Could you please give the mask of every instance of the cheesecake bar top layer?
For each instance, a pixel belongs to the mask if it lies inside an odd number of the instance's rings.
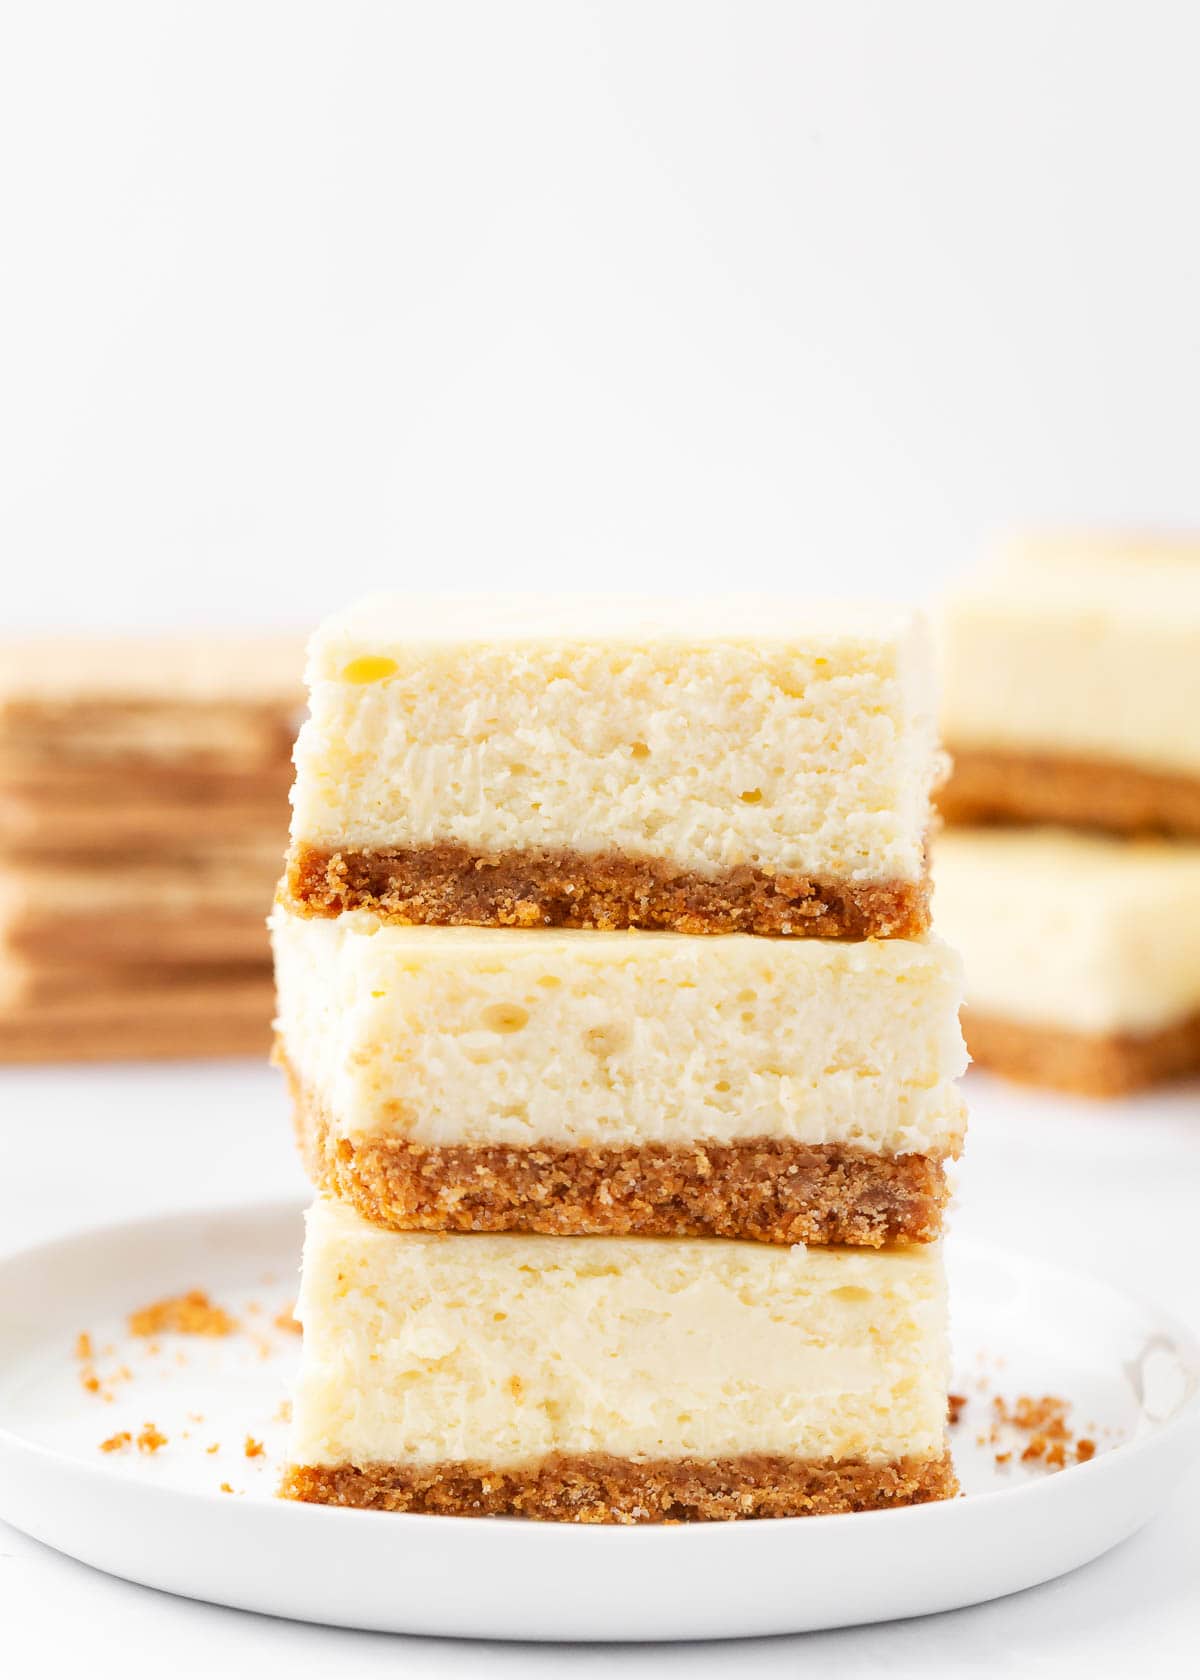
[[[379,1231],[335,1203],[319,1200],[309,1214],[298,1315],[304,1326],[303,1366],[294,1395],[289,1459],[299,1465],[529,1464],[557,1454],[663,1459],[768,1453],[803,1459],[873,1462],[940,1457],[944,1446],[947,1368],[944,1274],[938,1245],[876,1254],[856,1250],[783,1248],[729,1242],[493,1235],[443,1236]]]
[[[768,940],[742,935],[697,939],[675,934],[395,927],[359,911],[325,922],[276,910],[272,920],[279,998],[278,1030],[293,1074],[339,1135],[354,1141],[381,1135],[423,1144],[606,1146],[782,1139],[942,1157],[957,1154],[965,1120],[955,1080],[966,1064],[957,1018],[962,976],[956,956],[941,942]]]
[[[930,650],[919,620],[856,607],[818,610],[769,598],[658,602],[615,598],[442,600],[396,596],[363,602],[319,629],[309,649],[310,716],[297,740],[292,836],[301,853],[461,847],[469,859],[598,857],[661,862],[708,879],[740,868],[834,883],[922,882],[930,792],[939,770]]]
[[[946,603],[943,621],[943,732],[950,749],[1003,749],[1015,754],[1089,758],[1106,765],[1126,764],[1157,772],[1200,775],[1200,546],[1079,540],[1061,545],[1029,543],[958,590]]]
[[[1200,845],[1159,841],[1125,841],[1052,829],[947,829],[933,847],[936,927],[963,954],[968,1007],[979,1014],[1016,1022],[1055,1025],[1090,1034],[1154,1032],[1200,1008]]]

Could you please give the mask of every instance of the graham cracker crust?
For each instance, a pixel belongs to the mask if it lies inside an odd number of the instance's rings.
[[[975,1063],[1013,1080],[1088,1096],[1109,1098],[1200,1071],[1200,1011],[1168,1027],[1146,1035],[1119,1034],[1093,1035],[1054,1027],[1036,1026],[965,1009],[961,1019],[968,1049]]]
[[[384,1511],[467,1516],[519,1516],[541,1520],[594,1524],[668,1523],[804,1516],[886,1509],[952,1498],[959,1491],[948,1451],[930,1460],[906,1458],[878,1465],[855,1460],[802,1460],[777,1455],[751,1454],[711,1459],[664,1459],[639,1461],[598,1454],[558,1454],[526,1467],[493,1467],[479,1462],[415,1466],[396,1463],[288,1467],[280,1496],[300,1501]]]
[[[921,1155],[887,1157],[845,1145],[809,1145],[760,1137],[729,1144],[643,1145],[583,1148],[556,1146],[431,1146],[389,1136],[357,1142],[335,1137],[325,1115],[308,1099],[289,1070],[300,1152],[313,1183],[349,1205],[370,1223],[398,1230],[753,1239],[774,1244],[842,1244],[877,1248],[889,1243],[925,1243],[939,1238],[948,1191],[942,1161]],[[274,1058],[288,1070],[278,1046]]]
[[[1021,822],[1043,822],[1088,827],[1121,834],[1160,834],[1200,837],[1200,778],[1143,769],[1131,765],[1050,754],[1031,754],[950,746],[954,771],[936,798],[945,820],[957,824]]]
[[[689,934],[744,933],[846,939],[921,937],[929,928],[929,881],[863,883],[771,874],[746,865],[712,878],[681,870],[664,861],[605,854],[517,851],[484,857],[459,844],[437,844],[424,847],[328,850],[297,842],[289,855],[283,891],[286,906],[300,915],[331,917],[349,909],[369,909],[385,920],[407,924],[669,930]]]

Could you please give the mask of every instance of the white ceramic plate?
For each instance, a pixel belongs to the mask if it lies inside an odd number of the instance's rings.
[[[223,1213],[181,1215],[88,1233],[0,1261],[0,1517],[94,1567],[175,1593],[291,1618],[410,1633],[549,1640],[688,1639],[790,1632],[924,1614],[1008,1594],[1083,1565],[1133,1532],[1163,1504],[1200,1442],[1200,1348],[1179,1326],[1093,1280],[966,1244],[950,1244],[955,1339],[968,1406],[954,1442],[964,1499],[885,1513],[697,1526],[609,1528],[354,1512],[291,1504],[273,1498],[286,1429],[278,1414],[299,1342],[275,1321],[291,1303],[302,1228],[297,1208],[271,1205]],[[1057,1473],[995,1463],[995,1445],[976,1442],[989,1428],[992,1394],[1061,1393],[1074,1401],[1074,1427],[1097,1438],[1097,1457]],[[228,1338],[131,1338],[126,1314],[149,1300],[199,1286],[238,1316],[242,1329]],[[100,1440],[152,1421],[168,1440],[157,1452],[99,1451]],[[75,1355],[77,1336],[86,1329],[96,1348],[92,1368]],[[80,1380],[94,1367],[102,1392],[88,1392]],[[262,1455],[245,1456],[246,1437],[263,1444]]]

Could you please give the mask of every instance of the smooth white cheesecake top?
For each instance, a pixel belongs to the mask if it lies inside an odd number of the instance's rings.
[[[768,594],[663,597],[593,593],[430,594],[387,592],[362,598],[325,621],[310,639],[309,681],[337,679],[346,660],[367,651],[404,657],[411,646],[454,648],[473,643],[578,645],[601,643],[614,648],[730,644],[802,648],[894,646],[910,636],[915,616],[911,610],[889,603],[843,603],[831,600],[795,600]]]

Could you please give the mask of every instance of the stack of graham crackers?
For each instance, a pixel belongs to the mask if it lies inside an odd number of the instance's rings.
[[[214,1055],[261,1051],[268,1042],[272,1002],[269,949],[263,925],[285,841],[291,742],[302,710],[301,647],[294,639],[208,638],[110,641],[32,639],[0,648],[0,1061],[17,1062]]]
[[[279,1001],[278,1054],[290,1077],[303,1153],[319,1194],[309,1215],[298,1313],[305,1331],[284,1493],[308,1501],[379,1509],[624,1523],[870,1510],[947,1497],[956,1486],[946,1446],[947,1334],[941,1235],[948,1160],[963,1139],[958,962],[929,932],[925,840],[938,765],[930,651],[917,621],[858,608],[824,614],[773,599],[694,602],[403,599],[372,599],[322,627],[309,649],[310,716],[297,743],[291,854],[273,923]]]
[[[954,596],[945,612],[945,732],[955,769],[940,801],[950,826],[936,845],[937,921],[964,956],[967,974],[966,1036],[975,1061],[1010,1077],[1084,1094],[1111,1095],[1200,1071],[1200,542],[1179,539],[1090,537],[1024,543]]]

